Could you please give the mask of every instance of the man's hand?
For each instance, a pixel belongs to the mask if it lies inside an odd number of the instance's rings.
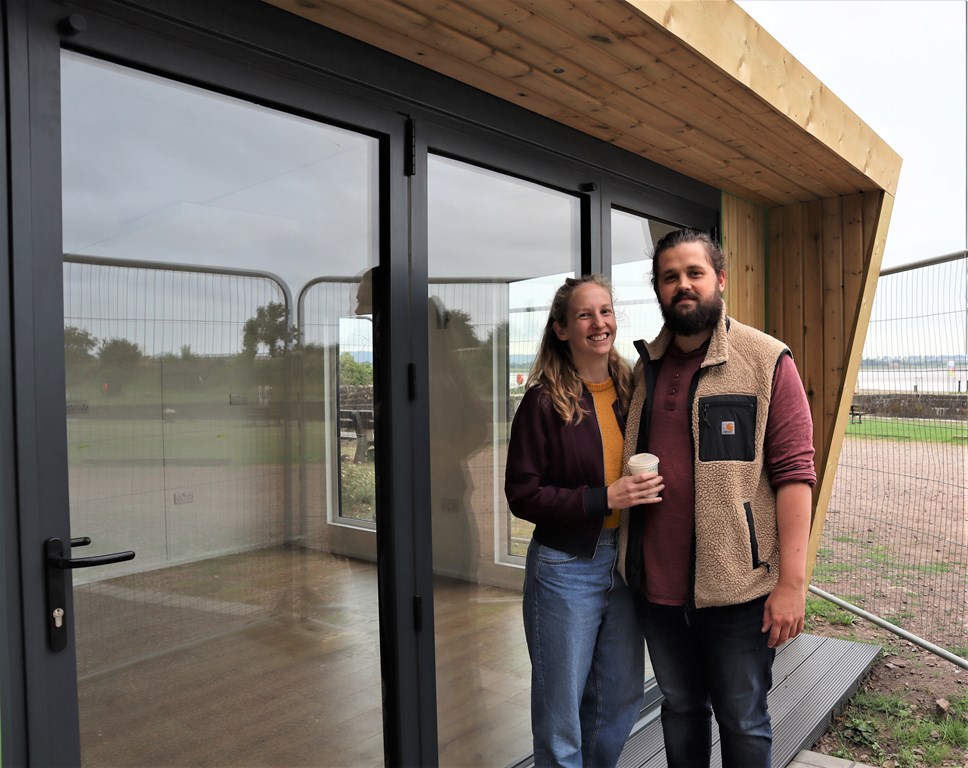
[[[804,629],[805,603],[805,594],[800,588],[778,583],[768,598],[765,604],[761,631],[771,633],[767,644],[771,648],[776,648],[794,637]]]
[[[774,649],[803,631],[805,608],[805,575],[806,553],[809,535],[811,508],[811,487],[805,482],[789,482],[777,488],[777,518],[779,553],[779,581],[766,601],[761,631],[770,633],[768,645]]]

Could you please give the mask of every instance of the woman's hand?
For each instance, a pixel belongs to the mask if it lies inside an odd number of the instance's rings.
[[[664,488],[663,479],[657,472],[646,472],[641,474],[624,476],[608,486],[607,493],[608,504],[610,509],[618,509],[630,507],[642,504],[652,504],[662,501],[660,494]]]

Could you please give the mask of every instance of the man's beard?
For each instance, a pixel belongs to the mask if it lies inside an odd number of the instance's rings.
[[[666,325],[675,335],[686,336],[692,336],[706,330],[715,328],[719,321],[723,308],[723,302],[722,295],[717,291],[706,301],[699,300],[698,295],[693,293],[680,293],[673,297],[671,304],[667,305],[660,302],[660,309]],[[696,305],[689,313],[683,313],[676,311],[675,306],[681,298],[691,298],[697,301]]]

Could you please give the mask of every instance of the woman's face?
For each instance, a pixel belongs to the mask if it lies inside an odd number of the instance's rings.
[[[570,299],[566,322],[564,326],[556,322],[554,328],[558,338],[568,343],[574,365],[580,370],[586,365],[599,362],[603,359],[607,362],[608,355],[614,343],[616,328],[615,316],[609,291],[602,287],[593,283],[585,283],[575,289]]]

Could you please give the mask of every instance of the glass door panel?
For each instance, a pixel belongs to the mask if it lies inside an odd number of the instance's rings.
[[[612,208],[611,215],[612,278],[616,310],[620,328],[617,338],[616,347],[632,366],[639,357],[633,345],[635,340],[642,339],[650,341],[658,335],[663,323],[658,303],[651,283],[652,257],[655,242],[676,227],[635,214]],[[645,686],[654,682],[654,672],[646,648],[645,669]]]
[[[652,340],[658,333],[663,323],[660,310],[651,284],[652,254],[655,242],[668,232],[673,231],[676,227],[632,213],[612,208],[611,216],[612,280],[620,328],[616,346],[625,358],[634,363],[638,356],[633,344],[636,339]]]
[[[429,276],[427,323],[429,350],[431,475],[439,749],[441,766],[512,764],[531,752],[530,711],[530,666],[521,618],[522,563],[532,527],[510,516],[503,493],[505,452],[511,417],[523,391],[522,384],[533,359],[554,291],[579,262],[580,207],[577,198],[450,159],[429,157]]]
[[[82,762],[87,766],[383,764],[372,449],[356,447],[372,433],[372,355],[343,329],[358,321],[355,302],[360,276],[377,263],[377,143],[375,139],[65,51],[62,55],[64,310],[71,532],[92,539],[77,557],[134,549],[134,561],[73,572]],[[353,374],[353,410],[371,415],[361,434],[343,429],[345,377]],[[363,501],[348,501],[343,465],[352,465]]]

